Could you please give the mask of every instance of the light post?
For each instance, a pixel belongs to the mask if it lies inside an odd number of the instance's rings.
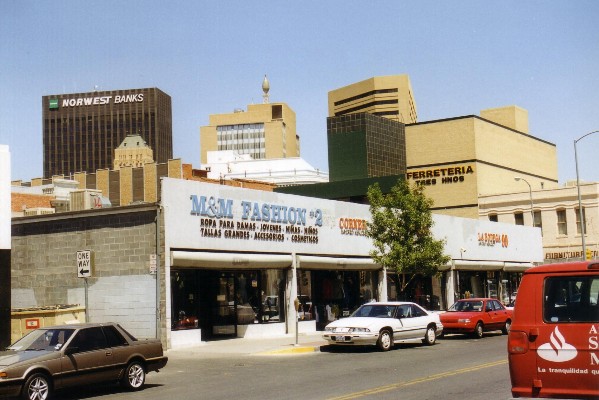
[[[576,171],[577,186],[578,198],[579,212],[579,216],[581,227],[582,254],[582,259],[585,260],[586,256],[585,231],[585,226],[584,215],[582,207],[580,186],[578,165],[577,156],[577,149],[576,145],[578,141],[592,134],[599,132],[599,130],[595,130],[584,135],[579,138],[574,140],[575,161]]]
[[[525,182],[528,186],[529,187],[530,205],[531,220],[531,224],[534,228],[534,217],[533,204],[532,191],[531,184],[525,179],[517,176],[513,178],[515,181],[519,181],[521,180]]]

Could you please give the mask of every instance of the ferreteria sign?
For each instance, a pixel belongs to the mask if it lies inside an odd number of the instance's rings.
[[[60,107],[73,107],[86,106],[114,104],[129,103],[136,103],[143,102],[144,98],[144,93],[138,93],[136,94],[131,94],[125,95],[85,97],[63,99],[60,103]],[[59,107],[59,103],[58,99],[49,99],[49,109],[55,109]]]
[[[367,256],[372,248],[372,242],[365,234],[366,224],[370,217],[369,207],[366,205],[265,191],[248,189],[210,183],[163,178],[161,203],[164,208],[164,219],[166,228],[165,243],[167,247],[182,249],[193,249],[205,251],[237,251],[246,252],[324,254],[342,254],[348,256]]]
[[[411,171],[406,173],[406,179],[412,180],[417,184],[431,186],[429,185],[446,184],[451,184],[464,182],[467,176],[474,173],[474,167],[471,165],[467,165],[463,166],[454,166],[441,168],[418,170]]]

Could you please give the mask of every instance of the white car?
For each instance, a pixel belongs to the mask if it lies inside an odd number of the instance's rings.
[[[430,312],[415,303],[407,302],[371,302],[361,306],[349,317],[337,320],[327,325],[323,337],[331,345],[376,345],[381,351],[387,351],[391,349],[396,341],[401,341],[411,339],[421,339],[425,345],[434,345],[437,337],[442,333],[443,326],[437,313]]]

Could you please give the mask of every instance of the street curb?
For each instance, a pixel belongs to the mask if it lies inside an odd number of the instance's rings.
[[[294,347],[283,349],[272,350],[255,353],[257,355],[281,355],[296,354],[300,354],[311,353],[320,351],[320,346],[303,346],[299,347]]]

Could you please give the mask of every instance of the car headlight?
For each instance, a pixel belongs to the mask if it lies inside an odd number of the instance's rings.
[[[366,328],[361,328],[355,327],[357,328],[350,328],[349,332],[370,332],[370,329]]]
[[[333,332],[333,328],[329,327],[325,327],[325,332]]]
[[[470,319],[458,319],[458,323],[470,323]]]

